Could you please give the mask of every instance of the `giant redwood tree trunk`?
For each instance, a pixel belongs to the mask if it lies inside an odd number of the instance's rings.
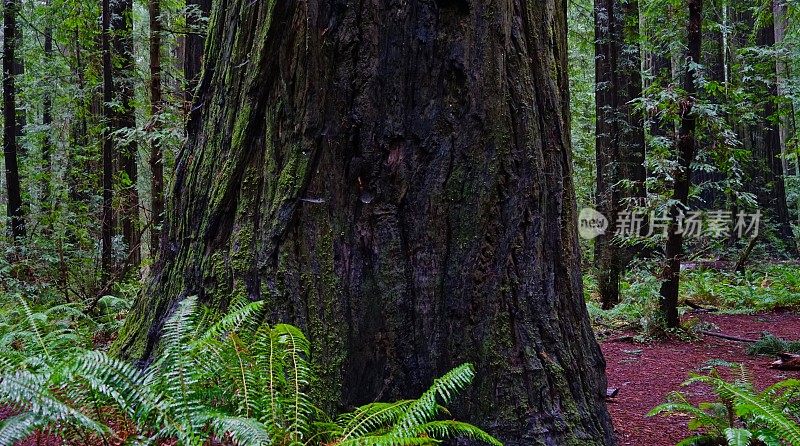
[[[195,107],[199,114],[178,164],[168,215],[168,231],[150,289],[136,304],[117,346],[125,356],[147,359],[153,355],[163,321],[181,298],[197,294],[208,306],[223,306],[237,295],[266,300],[270,320],[300,324],[314,342],[313,359],[322,381],[317,390],[325,406],[344,406],[419,394],[440,373],[461,362],[475,362],[479,377],[455,413],[486,428],[510,445],[613,445],[612,429],[605,405],[604,361],[591,331],[582,297],[567,109],[565,4],[562,0],[357,2],[238,0],[214,3],[205,69]]]
[[[595,0],[595,12],[596,158],[597,165],[596,202],[599,211],[609,219],[609,231],[595,240],[595,262],[598,273],[598,289],[604,309],[611,308],[619,302],[619,283],[621,275],[636,249],[623,247],[622,241],[613,238],[618,216],[625,208],[630,207],[629,199],[645,197],[646,174],[644,165],[645,157],[644,114],[636,109],[635,100],[642,96],[641,59],[639,45],[639,9],[637,0]]]

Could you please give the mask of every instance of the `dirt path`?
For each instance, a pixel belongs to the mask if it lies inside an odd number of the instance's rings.
[[[771,358],[747,356],[746,344],[705,336],[699,342],[690,343],[672,340],[649,344],[607,341],[601,344],[606,359],[609,387],[620,388],[619,394],[609,405],[620,445],[672,446],[687,435],[687,419],[676,417],[661,417],[645,418],[646,413],[662,402],[670,391],[683,390],[695,400],[710,400],[714,397],[703,385],[684,388],[680,386],[688,377],[690,372],[700,372],[706,362],[713,359],[718,359],[745,364],[753,374],[756,385],[760,388],[790,377],[800,378],[800,373],[773,370],[768,367]],[[755,315],[700,315],[701,320],[719,327],[720,332],[746,338],[759,338],[762,332],[768,331],[778,336],[791,339],[800,339],[800,314],[786,312]]]

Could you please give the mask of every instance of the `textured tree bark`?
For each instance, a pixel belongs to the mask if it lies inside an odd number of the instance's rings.
[[[679,326],[678,299],[681,260],[683,253],[683,236],[678,229],[678,215],[686,208],[691,182],[691,164],[695,156],[696,146],[695,140],[696,118],[694,111],[695,96],[697,92],[695,81],[698,74],[693,65],[699,66],[702,46],[702,14],[703,0],[688,0],[689,17],[687,29],[687,44],[688,50],[683,85],[686,97],[681,106],[681,121],[678,134],[677,149],[677,169],[673,172],[674,186],[672,198],[679,205],[673,205],[670,210],[671,222],[669,226],[665,248],[665,265],[662,276],[663,280],[660,291],[660,309],[667,327],[674,328]]]
[[[110,5],[111,14],[110,19],[113,53],[116,62],[112,73],[114,92],[118,104],[113,113],[112,126],[114,131],[122,129],[136,129],[136,113],[133,105],[134,97],[133,80],[135,67],[132,31],[132,16],[133,0],[114,0]],[[135,141],[125,141],[118,139],[115,149],[119,158],[120,168],[127,178],[127,184],[123,183],[121,189],[121,207],[120,216],[123,240],[128,248],[128,254],[125,268],[138,266],[141,260],[141,242],[139,214],[138,177],[138,163],[137,159],[138,145]]]
[[[113,169],[114,143],[110,123],[113,113],[111,105],[113,98],[113,91],[112,64],[110,42],[110,0],[101,0],[102,14],[102,28],[101,37],[102,59],[103,95],[103,117],[104,121],[102,137],[102,193],[103,199],[101,225],[102,250],[101,255],[101,272],[103,288],[107,287],[111,275],[112,263],[113,207],[113,180],[114,174]],[[101,290],[100,296],[106,290]]]
[[[3,141],[7,192],[8,197],[7,208],[7,214],[10,226],[10,234],[15,238],[24,237],[26,232],[23,205],[21,195],[21,185],[18,158],[19,147],[17,138],[18,134],[18,120],[16,115],[15,56],[17,40],[16,16],[19,8],[19,2],[15,0],[5,0],[4,5],[3,50],[3,105],[4,127]]]
[[[161,52],[162,48],[161,41],[161,5],[160,0],[149,0],[150,43],[149,47],[150,61],[150,93],[152,122],[151,131],[158,132],[161,128],[160,114],[163,108],[163,100],[161,76]],[[150,248],[154,258],[160,246],[161,230],[165,208],[163,162],[163,152],[159,138],[153,138],[150,147],[151,189],[152,211]]]
[[[214,3],[206,63],[195,108],[198,116],[179,160],[168,215],[168,230],[151,286],[137,302],[115,348],[125,356],[148,360],[154,353],[163,322],[181,298],[197,294],[208,306],[223,307],[237,295],[266,300],[270,320],[297,323],[313,339],[313,362],[322,382],[315,390],[324,407],[340,407],[419,394],[439,373],[466,361],[476,364],[479,378],[455,410],[457,415],[487,428],[509,445],[607,445],[615,442],[605,405],[604,361],[590,327],[582,295],[571,166],[566,69],[566,10],[564,1],[424,1],[355,3],[319,1],[254,2],[242,0]]]
[[[205,35],[202,31],[203,28],[202,17],[208,17],[211,10],[211,0],[187,0],[187,27],[189,31],[186,37],[184,60],[184,72],[186,80],[186,99],[188,103],[192,103],[202,69],[205,40]]]
[[[603,307],[609,310],[619,302],[619,287],[620,275],[635,253],[635,249],[627,248],[614,238],[619,213],[627,207],[631,198],[644,198],[646,175],[644,166],[645,154],[644,125],[644,115],[635,108],[633,101],[642,95],[641,60],[639,45],[639,13],[637,0],[595,0],[595,40],[596,110],[597,117],[596,132],[596,160],[597,164],[596,203],[599,211],[609,219],[609,230],[595,240],[595,265],[597,269],[598,289]]]

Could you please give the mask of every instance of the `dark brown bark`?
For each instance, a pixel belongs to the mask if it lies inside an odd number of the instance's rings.
[[[150,44],[149,48],[150,58],[150,93],[152,122],[151,129],[155,133],[161,129],[160,116],[163,106],[161,74],[161,52],[162,48],[161,41],[161,7],[160,0],[149,0]],[[151,186],[152,211],[151,232],[151,254],[154,258],[160,246],[161,229],[165,210],[164,197],[163,153],[160,138],[152,138],[150,150]]]
[[[15,71],[17,35],[16,18],[20,3],[16,0],[5,0],[4,5],[3,52],[3,102],[4,132],[3,139],[7,193],[8,197],[7,208],[11,235],[16,238],[25,236],[25,223],[21,193],[21,184],[18,160],[19,147],[18,142],[18,122],[16,110],[16,100]]]
[[[691,182],[691,164],[694,158],[696,149],[695,132],[697,123],[694,108],[697,91],[695,81],[698,74],[693,67],[700,63],[702,40],[702,14],[703,0],[688,0],[689,17],[687,29],[687,44],[688,50],[683,85],[686,97],[681,104],[681,120],[678,134],[677,149],[677,169],[673,172],[674,186],[672,198],[677,204],[672,206],[670,210],[671,222],[668,229],[665,251],[665,265],[662,276],[663,281],[660,291],[660,308],[665,325],[670,328],[679,327],[678,299],[681,259],[683,255],[683,236],[678,230],[678,215],[686,208]]]
[[[135,65],[133,52],[132,29],[132,0],[113,0],[110,6],[111,14],[111,32],[114,58],[117,62],[112,75],[114,91],[118,105],[114,112],[112,122],[113,131],[136,128],[136,117],[133,105],[134,96],[133,81]],[[128,248],[126,267],[138,266],[141,260],[141,243],[139,213],[137,145],[135,141],[118,141],[115,147],[119,159],[120,167],[127,180],[121,187],[122,208],[120,214],[123,241]]]
[[[25,133],[25,129],[27,125],[27,115],[26,110],[21,102],[16,103],[17,108],[15,115],[17,122],[16,127],[18,155],[24,158],[27,154],[27,149],[24,144],[19,143],[23,140]],[[13,60],[14,62],[13,71],[16,79],[20,79],[24,77],[25,71],[25,65],[24,60],[21,56],[23,45],[23,28],[16,25],[15,32],[15,52]],[[18,3],[17,9],[21,8],[21,3]]]
[[[45,209],[49,209],[51,176],[52,176],[51,162],[52,142],[51,132],[52,118],[52,98],[49,89],[44,92],[43,105],[42,124],[44,132],[42,144],[42,156],[44,163],[45,174],[42,184],[42,204]],[[44,46],[45,60],[49,62],[51,60],[53,49],[53,30],[48,21],[48,23],[44,30]],[[51,2],[47,0],[45,3],[49,10]]]
[[[782,142],[780,136],[780,127],[777,112],[778,80],[775,63],[771,63],[766,74],[769,83],[766,87],[766,98],[761,105],[759,122],[751,126],[752,152],[753,161],[750,165],[751,188],[755,193],[762,212],[775,224],[777,238],[786,244],[786,251],[794,253],[796,250],[785,190]],[[756,32],[756,45],[763,47],[772,47],[776,43],[772,19]]]
[[[103,199],[101,229],[102,248],[101,259],[101,270],[103,287],[107,287],[112,271],[113,206],[113,180],[114,174],[113,170],[114,146],[111,124],[113,113],[111,105],[113,98],[113,88],[110,25],[110,9],[109,0],[101,0],[102,12],[102,30],[101,37],[102,59],[103,95],[103,114],[104,122],[102,140],[102,193]]]
[[[366,4],[320,1],[256,2],[241,0],[215,3],[206,63],[196,103],[199,117],[179,160],[168,215],[168,230],[149,291],[138,300],[116,347],[123,355],[147,359],[153,356],[163,322],[179,299],[195,294],[208,305],[222,308],[234,297],[266,300],[270,321],[288,321],[303,327],[313,341],[313,360],[321,380],[318,397],[327,408],[416,395],[445,370],[467,361],[475,363],[479,378],[455,410],[456,415],[487,428],[509,445],[613,445],[613,434],[605,403],[604,361],[590,327],[582,294],[566,90],[566,10],[564,1],[449,1]]]
[[[598,289],[603,307],[607,309],[619,303],[619,286],[620,276],[636,249],[624,248],[621,240],[615,239],[614,234],[619,213],[630,206],[630,198],[644,198],[646,175],[644,164],[645,147],[644,136],[644,117],[634,104],[634,100],[642,96],[641,61],[639,46],[639,21],[638,0],[595,0],[595,44],[596,106],[596,157],[597,167],[596,200],[598,210],[609,219],[609,230],[595,240],[595,264],[597,269]]]
[[[203,18],[208,18],[211,10],[211,0],[187,0],[187,24],[188,32],[185,40],[184,61],[184,72],[186,80],[186,102],[191,106],[198,83],[202,68],[205,40],[205,30]]]

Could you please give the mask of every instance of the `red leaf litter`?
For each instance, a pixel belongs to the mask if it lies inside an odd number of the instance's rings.
[[[600,344],[607,362],[608,387],[620,389],[618,395],[609,401],[608,407],[613,419],[619,446],[629,445],[644,446],[672,446],[689,434],[687,426],[689,418],[678,416],[645,417],[649,411],[664,401],[667,394],[674,390],[684,391],[693,403],[713,400],[713,394],[707,387],[700,385],[681,387],[692,371],[702,373],[707,362],[716,359],[744,364],[749,370],[757,387],[761,389],[778,381],[790,378],[800,378],[800,372],[789,372],[770,369],[769,364],[775,359],[763,356],[748,356],[746,350],[749,344],[702,335],[701,339],[695,342],[676,340],[659,341],[649,344],[641,344],[611,339]],[[720,333],[743,338],[758,339],[765,330],[784,339],[800,340],[800,314],[789,312],[753,315],[718,315],[706,314],[699,316],[703,323],[710,323],[717,327]]]

